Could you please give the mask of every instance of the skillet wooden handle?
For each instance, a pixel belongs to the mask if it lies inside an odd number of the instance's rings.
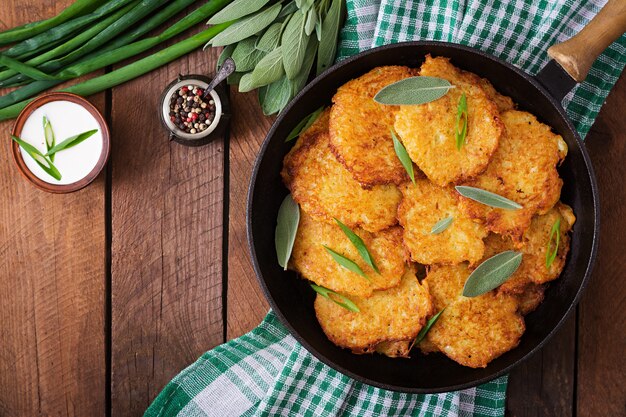
[[[576,35],[570,39],[562,43],[551,46],[547,52],[550,57],[559,63],[572,78],[578,82],[582,82],[586,77],[592,65],[598,56],[614,41],[626,31],[626,0],[609,0],[599,13]]]

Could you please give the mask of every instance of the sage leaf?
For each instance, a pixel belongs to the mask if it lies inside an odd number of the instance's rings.
[[[253,88],[258,88],[258,87],[270,84],[280,79],[284,75],[282,47],[278,47],[278,48],[265,55],[259,62],[251,73],[251,81]]]
[[[296,138],[303,132],[307,130],[319,117],[324,110],[324,105],[307,116],[299,122],[289,134],[284,142],[288,142]]]
[[[551,229],[548,241],[546,253],[546,268],[550,268],[557,256],[560,242],[560,217],[553,225]],[[551,250],[551,246],[555,246],[553,250]],[[554,245],[551,244],[554,242]]]
[[[292,88],[292,97],[294,97],[304,88],[311,72],[315,57],[317,48],[318,42],[315,37],[309,37],[309,41],[305,53],[305,58],[299,73],[291,82]]]
[[[278,212],[277,221],[277,225],[275,231],[275,246],[279,265],[286,270],[293,248],[300,218],[300,210],[298,205],[289,193],[282,202]]]
[[[467,100],[464,92],[460,97],[457,108],[457,113],[455,127],[455,138],[457,150],[460,150],[466,142],[466,138],[468,126],[468,115]]]
[[[246,74],[241,72],[240,72],[236,72],[227,77],[227,84],[230,85],[239,85],[240,83],[241,78]]]
[[[336,218],[334,218],[335,221],[359,253],[361,257],[376,273],[380,274],[380,272],[364,242],[361,238],[342,222]]]
[[[321,37],[318,49],[317,66],[316,74],[319,75],[329,67],[331,66],[335,58],[339,29],[341,22],[342,12],[344,4],[344,0],[332,0],[332,3],[322,23],[321,32]]]
[[[298,7],[303,14],[308,12],[307,11],[313,6],[315,0],[295,0],[295,2]]]
[[[261,37],[257,41],[254,47],[260,51],[269,52],[276,48],[279,44],[282,32],[283,24],[281,23],[275,23],[270,26],[267,29]]]
[[[70,137],[57,144],[47,151],[47,152],[44,156],[48,157],[62,150],[68,149],[73,147],[84,141],[95,134],[99,129],[93,129]]]
[[[18,143],[21,148],[25,150],[46,173],[52,177],[57,180],[61,180],[62,177],[60,173],[53,163],[48,160],[38,149],[26,142],[15,136],[11,136],[14,141]]]
[[[258,11],[271,0],[235,0],[209,19],[208,23],[213,25],[227,22],[241,18]]]
[[[281,7],[279,2],[252,15],[239,20],[228,27],[209,41],[212,46],[223,46],[235,43],[254,35],[258,33],[273,23],[280,11]]]
[[[308,37],[305,33],[304,27],[305,25],[305,16],[301,13],[294,13],[286,26],[282,36],[281,47],[283,51],[283,63],[285,72],[289,79],[293,79],[298,73],[302,65],[304,59],[306,47],[308,43]]]
[[[56,145],[56,140],[53,129],[49,120],[46,116],[43,116],[43,127],[45,140],[46,150],[47,152],[51,148]],[[52,162],[54,162],[54,155],[51,155],[49,159]]]
[[[519,267],[522,261],[522,253],[513,251],[505,251],[491,257],[482,263],[471,273],[466,282],[463,289],[462,295],[466,297],[475,297],[483,294],[496,288],[505,282]]]
[[[311,8],[307,13],[304,29],[307,36],[310,36],[313,32],[317,23],[318,14],[315,8]]]
[[[236,46],[236,44],[232,44],[224,47],[218,58],[216,65],[216,72],[218,71],[221,66],[225,61],[227,58],[232,57],[232,54]]]
[[[434,235],[439,234],[446,230],[452,223],[454,221],[454,217],[450,216],[438,221],[433,227],[430,233]]]
[[[360,310],[351,300],[344,296],[338,293],[324,287],[313,284],[310,284],[313,290],[322,296],[332,301],[342,307],[350,311],[355,312],[360,312]],[[337,298],[342,301],[339,301],[331,297],[330,294]]]
[[[322,245],[325,249],[339,265],[369,280],[367,276],[359,266],[355,262],[348,258],[342,255],[325,245]]]
[[[522,206],[515,202],[497,194],[475,187],[465,186],[456,186],[455,188],[458,193],[465,197],[473,200],[485,205],[492,207],[512,210],[524,208]]]
[[[261,87],[259,90],[259,101],[264,114],[267,116],[281,111],[288,103],[291,98],[291,83],[286,77],[282,77],[281,79],[267,86]]]
[[[235,62],[237,71],[241,72],[245,72],[253,70],[266,53],[255,48],[256,37],[251,37],[237,43],[231,57]]]
[[[431,102],[444,96],[453,86],[447,80],[435,77],[425,76],[417,76],[404,79],[388,85],[383,88],[375,95],[374,100],[380,104],[391,105],[416,105]]]
[[[295,1],[296,0],[293,0],[283,7],[277,18],[278,19],[283,18],[292,14],[297,11],[298,11],[298,7]]]
[[[413,345],[419,344],[425,337],[430,329],[431,329],[438,320],[442,313],[444,312],[445,308],[444,308],[432,317],[430,318],[426,324],[420,331],[416,337],[415,342],[414,340]]]
[[[405,169],[411,180],[415,185],[415,178],[414,174],[413,163],[404,146],[397,137],[392,127],[390,130],[394,146],[394,150],[398,158]]]

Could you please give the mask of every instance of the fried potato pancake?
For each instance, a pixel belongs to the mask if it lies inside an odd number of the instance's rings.
[[[485,90],[487,95],[496,105],[500,113],[510,110],[515,109],[515,105],[513,101],[510,97],[500,94],[494,87],[491,82],[484,78],[481,78],[480,86]]]
[[[452,187],[440,188],[426,179],[416,179],[416,183],[407,182],[400,187],[403,196],[398,209],[398,219],[403,228],[404,242],[410,253],[413,261],[423,264],[441,263],[446,264],[455,264],[467,260],[474,264],[483,257],[484,247],[483,239],[487,234],[486,229],[463,214],[458,208],[458,202]],[[448,217],[452,217],[453,221],[447,229],[438,234],[431,234],[432,227],[439,221]]]
[[[485,240],[485,259],[506,250],[517,250],[523,253],[522,263],[516,272],[504,283],[499,288],[499,292],[523,294],[529,284],[541,284],[557,279],[564,267],[570,244],[569,233],[576,219],[570,207],[559,202],[546,214],[538,215],[533,218],[529,228],[523,235],[523,245],[519,248],[511,238],[491,233]],[[546,254],[551,230],[556,221],[560,221],[560,239],[557,254],[550,268],[546,268]]]
[[[431,266],[425,281],[432,290],[431,294],[436,312],[446,307],[439,319],[427,334],[424,342],[420,343],[420,347],[425,353],[440,351],[453,360],[462,365],[474,368],[485,367],[492,360],[517,346],[525,328],[523,319],[518,310],[518,300],[512,296],[492,291],[477,297],[469,298],[461,296],[463,285],[471,272],[466,263],[452,266]]]
[[[366,191],[336,159],[329,149],[327,127],[324,123],[328,115],[323,115],[309,130],[314,129],[313,133],[305,132],[300,136],[296,144],[285,157],[281,174],[284,182],[291,192],[294,199],[304,211],[319,220],[334,223],[335,217],[351,228],[359,226],[368,231],[375,232],[390,227],[397,223],[396,213],[401,194],[395,185],[381,185]]]
[[[383,342],[379,343],[376,347],[376,352],[392,358],[401,357],[405,358],[409,357],[410,347],[411,349],[412,340],[403,340],[401,341],[391,341]]]
[[[518,309],[521,315],[526,315],[533,311],[540,305],[544,298],[545,287],[542,285],[532,284],[528,284],[521,293],[515,294],[518,304]]]
[[[402,66],[384,66],[378,67],[340,87],[334,97],[330,117],[330,146],[336,157],[352,174],[354,178],[367,188],[376,185],[393,183],[398,184],[408,179],[405,171],[395,153],[390,132],[398,106],[388,106],[379,104],[372,99],[380,89],[399,80],[416,75],[416,70]]]
[[[357,228],[352,230],[362,238],[380,272],[376,272],[362,260],[357,250],[337,224],[333,224],[317,221],[303,211],[301,216],[291,258],[290,267],[298,272],[305,278],[319,285],[347,295],[354,295],[365,298],[371,296],[374,290],[379,290],[393,287],[399,284],[405,269],[405,254],[402,248],[402,232],[400,227],[393,227],[379,232],[375,235]],[[327,246],[358,264],[367,276],[366,278],[339,265],[325,249],[323,245]]]
[[[461,196],[461,210],[470,217],[484,222],[488,230],[501,234],[511,236],[516,244],[521,245],[523,233],[528,227],[534,214],[538,213],[542,214],[550,210],[559,199],[562,185],[562,181],[558,174],[557,167],[567,154],[567,146],[561,136],[552,132],[550,127],[540,122],[530,113],[513,110],[502,113],[502,117],[505,127],[505,132],[500,140],[500,144],[485,172],[465,184],[487,190],[505,197],[518,203],[524,207],[518,210],[508,210],[489,207]]]
[[[481,78],[474,74],[460,70],[452,65],[447,58],[427,56],[420,70],[421,76],[432,76],[445,79],[455,86],[445,95],[439,99],[429,103],[418,105],[403,105],[397,113],[394,126],[410,157],[433,183],[441,186],[469,179],[482,172],[487,166],[498,144],[503,128],[497,107],[482,87],[483,82]],[[456,122],[458,103],[464,92],[467,100],[468,118],[466,142],[459,151],[456,146],[455,132],[457,128]]]
[[[424,325],[428,316],[432,314],[432,305],[427,285],[419,283],[412,268],[407,268],[400,284],[393,288],[381,291],[376,291],[370,298],[349,297],[359,308],[361,312],[352,312],[338,305],[332,301],[320,295],[316,297],[314,305],[318,320],[327,337],[335,344],[341,347],[350,349],[355,353],[369,353],[374,351],[381,342],[413,340]],[[383,345],[382,349],[388,352],[389,346]]]

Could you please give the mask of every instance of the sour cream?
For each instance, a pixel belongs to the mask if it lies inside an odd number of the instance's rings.
[[[48,183],[58,185],[72,184],[84,178],[95,168],[103,149],[103,139],[101,126],[96,119],[81,105],[66,100],[50,101],[33,111],[25,122],[20,135],[21,139],[32,145],[45,154],[46,150],[45,138],[43,126],[43,117],[46,116],[50,122],[54,132],[57,144],[72,136],[94,129],[99,129],[96,133],[77,145],[68,149],[62,150],[55,154],[54,164],[61,174],[61,180],[57,180],[45,172],[26,151],[20,148],[23,159],[27,167],[35,176]]]

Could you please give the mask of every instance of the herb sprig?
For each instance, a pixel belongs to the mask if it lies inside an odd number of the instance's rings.
[[[449,90],[455,87],[447,80],[435,77],[425,76],[418,76],[414,77],[409,77],[388,85],[378,91],[374,98],[377,103],[388,105],[416,105],[423,104],[437,100],[447,94]]]
[[[514,210],[524,208],[519,204],[500,195],[479,188],[467,186],[455,186],[456,191],[463,196],[490,207]]]
[[[28,143],[19,138],[15,136],[11,136],[13,141],[17,142],[21,148],[25,150],[46,173],[52,177],[57,180],[61,180],[62,177],[61,174],[54,164],[36,148]]]
[[[430,330],[439,319],[442,313],[444,312],[445,308],[441,310],[436,314],[429,319],[425,326],[421,329],[413,343],[412,346],[419,344],[425,337]]]
[[[304,118],[294,127],[285,140],[285,142],[288,142],[299,137],[299,135],[309,129],[321,115],[325,108],[326,107],[322,106],[311,113]]]
[[[460,150],[465,143],[466,143],[466,139],[468,127],[468,112],[467,101],[465,93],[463,93],[460,98],[458,103],[455,127],[455,138],[457,150]]]
[[[551,229],[547,245],[546,256],[546,268],[550,268],[555,260],[558,253],[559,246],[560,242],[560,218],[556,220]],[[553,250],[551,250],[551,246],[555,246]]]
[[[462,295],[466,297],[475,297],[488,292],[502,284],[511,277],[521,264],[523,256],[521,252],[509,251],[505,251],[491,257],[482,263],[471,273],[466,282],[463,289]]]
[[[335,221],[359,253],[364,262],[366,262],[376,273],[381,274],[373,258],[363,240],[347,226],[335,217]]]
[[[364,272],[359,265],[352,260],[348,258],[337,252],[325,245],[322,245],[325,249],[339,265],[369,280],[369,278]]]
[[[277,224],[275,230],[275,247],[279,265],[286,270],[293,248],[297,232],[300,219],[300,210],[298,205],[293,199],[290,193],[284,199],[279,209],[277,219]]]
[[[432,228],[430,234],[434,235],[439,234],[446,230],[453,222],[455,217],[449,216],[438,221]]]
[[[249,91],[259,88],[258,96],[263,112],[267,115],[281,111],[288,103],[305,85],[311,74],[319,75],[335,61],[338,36],[345,8],[345,0],[297,0],[274,2],[267,0],[235,0],[209,20],[208,24],[218,24],[234,21],[234,23],[210,40],[205,46],[226,46],[218,61],[218,66],[229,56],[233,58],[238,71],[228,78],[228,84],[238,84],[240,92]]]
[[[43,116],[43,125],[45,141],[46,148],[46,152],[47,152],[56,145],[56,140],[52,126],[49,120],[46,116]],[[54,162],[54,153],[49,158],[51,162]]]
[[[395,152],[403,167],[404,167],[414,185],[415,183],[415,176],[413,167],[413,163],[406,149],[402,143],[398,138],[393,128],[390,128],[392,138]]]
[[[357,305],[348,298],[336,292],[324,287],[313,284],[310,284],[314,291],[315,291],[322,296],[330,300],[340,306],[350,311],[355,312],[361,312]]]

